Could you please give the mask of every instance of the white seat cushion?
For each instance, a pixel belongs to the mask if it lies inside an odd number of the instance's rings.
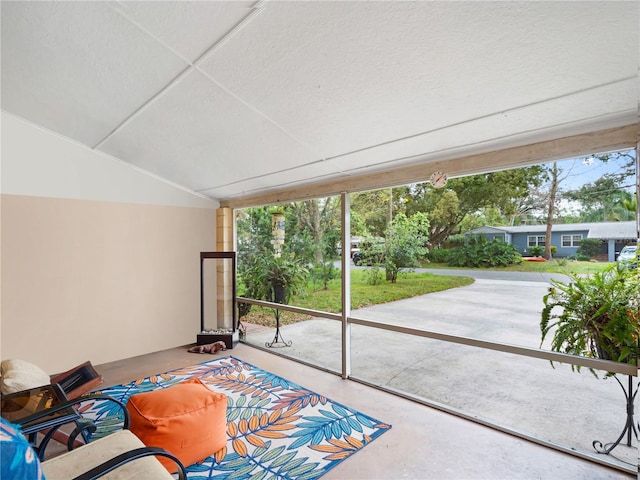
[[[42,463],[42,469],[47,480],[69,480],[122,453],[145,446],[130,430],[121,430],[76,449],[53,458]],[[131,461],[125,465],[102,477],[106,480],[148,480],[171,479],[175,478],[157,461],[155,456],[150,456]]]

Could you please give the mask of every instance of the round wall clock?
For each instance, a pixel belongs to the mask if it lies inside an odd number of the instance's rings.
[[[448,178],[446,174],[442,172],[438,171],[437,171],[433,173],[432,173],[429,179],[429,181],[435,189],[436,188],[441,188],[445,186],[447,182]]]

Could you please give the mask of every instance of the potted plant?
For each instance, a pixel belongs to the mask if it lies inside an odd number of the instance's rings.
[[[541,346],[547,336],[551,335],[551,349],[558,352],[633,364],[637,362],[640,350],[638,336],[640,317],[639,307],[640,287],[640,277],[638,269],[632,269],[619,265],[613,265],[600,272],[589,275],[570,275],[571,281],[567,283],[552,280],[552,285],[549,289],[549,293],[545,296],[540,325],[542,335]]]
[[[293,255],[283,253],[280,257],[270,254],[257,258],[253,268],[254,281],[260,297],[272,302],[286,304],[292,295],[297,292],[306,285],[308,274],[308,269],[298,261],[297,261]]]

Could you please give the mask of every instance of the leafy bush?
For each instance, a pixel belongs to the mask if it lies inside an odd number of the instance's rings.
[[[396,282],[399,271],[403,268],[414,268],[419,266],[418,259],[424,257],[428,250],[423,246],[427,243],[429,236],[429,223],[428,216],[422,212],[418,212],[407,218],[404,214],[398,214],[385,232],[384,262],[386,274],[386,279],[393,283]]]
[[[323,290],[328,290],[328,283],[332,280],[339,277],[339,273],[332,262],[326,262],[319,264],[315,265],[311,272],[311,277],[313,282],[321,284]]]
[[[365,275],[366,281],[369,285],[379,285],[382,281],[382,270],[379,264],[374,264],[371,268],[367,270]]]
[[[537,257],[541,256],[545,248],[539,245],[536,245],[534,246],[529,247],[529,252],[530,252],[532,256]]]
[[[434,263],[448,263],[451,255],[451,249],[438,248],[436,249],[430,250],[426,256],[426,259]]]
[[[464,246],[456,248],[451,250],[449,264],[450,266],[467,267],[475,268],[480,267],[488,267],[505,266],[522,262],[521,257],[514,246],[503,242],[497,241],[488,242],[484,236],[478,237],[471,237]]]
[[[580,246],[577,251],[577,256],[579,260],[585,259],[584,256],[588,260],[593,257],[597,256],[600,252],[601,240],[597,239],[587,239],[589,238],[580,240]]]

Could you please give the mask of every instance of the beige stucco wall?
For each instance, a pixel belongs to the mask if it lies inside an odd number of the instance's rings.
[[[87,360],[100,364],[194,342],[199,328],[199,252],[215,250],[215,220],[217,203],[189,193],[98,153],[3,114],[2,135],[1,256],[0,357],[21,358],[37,364],[53,374]]]

